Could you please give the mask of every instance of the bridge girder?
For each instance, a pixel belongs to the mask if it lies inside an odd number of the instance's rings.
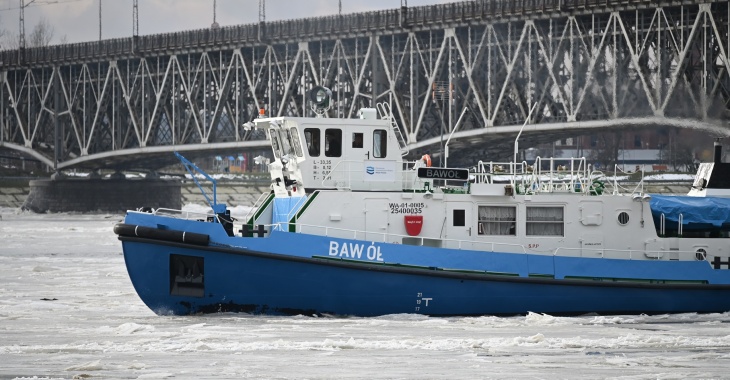
[[[479,18],[477,13],[489,2],[459,3],[415,8],[399,16],[400,28],[381,28],[374,22],[368,32],[312,37],[303,32],[301,40],[268,38],[202,46],[182,43],[165,48],[144,49],[174,39],[169,35],[139,37],[135,54],[112,55],[54,62],[36,58],[33,64],[3,65],[0,74],[0,144],[30,149],[54,163],[57,170],[78,166],[123,166],[130,152],[147,155],[158,147],[195,146],[223,143],[249,150],[246,142],[264,137],[241,127],[263,108],[269,115],[314,116],[306,93],[317,84],[331,87],[334,99],[329,117],[354,117],[360,107],[373,107],[375,102],[389,102],[412,149],[439,144],[441,136],[459,127],[454,139],[478,136],[485,141],[525,123],[580,130],[585,123],[611,129],[643,117],[672,124],[674,118],[718,126],[720,133],[726,125],[730,98],[730,9],[727,2],[665,4],[649,8],[641,1],[621,2],[622,7],[580,8],[577,2],[536,1],[553,12],[512,14],[507,17]],[[471,109],[461,125],[454,125],[463,107]],[[216,37],[217,30],[184,32]],[[445,18],[448,10],[452,22],[428,22]],[[5,51],[0,56],[6,61],[15,56]],[[565,4],[559,9],[549,8],[555,4]],[[461,21],[452,17],[461,12]]]

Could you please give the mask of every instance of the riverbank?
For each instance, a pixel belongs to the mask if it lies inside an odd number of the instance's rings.
[[[265,181],[233,181],[227,182],[222,181],[217,184],[217,201],[232,206],[252,206],[256,201],[264,192],[268,192],[269,183]],[[29,182],[37,178],[2,178],[0,181],[0,207],[5,208],[20,208],[24,203],[30,192]],[[182,204],[198,204],[203,205],[207,204],[205,198],[196,184],[189,180],[182,183],[181,190]],[[209,186],[206,191],[210,191]]]
[[[17,208],[21,206],[27,197],[30,191],[29,181],[37,178],[17,177],[18,178],[9,177],[5,177],[0,179],[0,207]]]

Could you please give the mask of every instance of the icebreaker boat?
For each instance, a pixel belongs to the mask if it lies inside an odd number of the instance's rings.
[[[387,107],[360,110],[358,119],[279,117],[259,117],[254,126],[266,133],[274,156],[268,167],[272,184],[245,219],[233,221],[225,205],[211,201],[211,212],[205,215],[165,209],[130,211],[115,230],[121,240],[129,276],[140,298],[157,314],[186,314],[224,312],[280,314],[372,316],[397,313],[414,313],[434,316],[518,314],[532,312],[555,314],[721,312],[730,310],[730,198],[714,195],[712,171],[728,165],[720,162],[700,172],[691,196],[662,196],[643,192],[642,183],[626,191],[591,167],[584,159],[536,159],[534,163],[476,163],[472,168],[435,168],[428,157],[414,161],[405,160],[406,144]],[[184,159],[188,168],[198,168]]]

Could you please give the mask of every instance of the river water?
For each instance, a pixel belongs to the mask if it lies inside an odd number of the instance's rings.
[[[639,315],[560,317],[538,314],[509,317],[432,318],[405,314],[373,318],[279,317],[226,314],[184,317],[156,316],[139,300],[127,276],[120,243],[111,229],[124,216],[113,214],[84,215],[66,214],[38,215],[0,208],[0,378],[58,379],[243,378],[270,379],[730,379],[730,314]]]

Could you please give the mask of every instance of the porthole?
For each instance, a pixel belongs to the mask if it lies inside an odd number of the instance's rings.
[[[626,212],[620,212],[618,215],[618,223],[621,225],[626,225],[629,221],[629,214]]]
[[[705,261],[707,256],[707,253],[705,249],[704,248],[700,248],[696,250],[696,259],[699,261]]]

